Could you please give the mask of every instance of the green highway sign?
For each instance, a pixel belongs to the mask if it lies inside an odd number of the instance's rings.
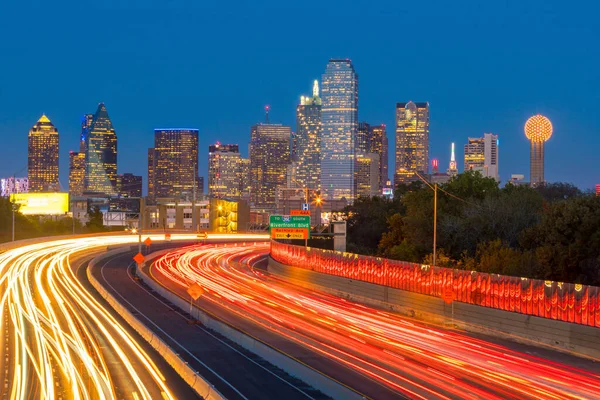
[[[310,229],[310,216],[288,216],[270,215],[270,228],[301,228]]]

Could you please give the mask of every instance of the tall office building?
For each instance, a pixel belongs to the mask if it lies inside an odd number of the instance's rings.
[[[85,167],[85,153],[81,152],[75,152],[71,151],[69,155],[69,192],[70,196],[82,196],[84,191]]]
[[[252,126],[251,131],[251,140],[249,148],[251,187],[251,201],[255,209],[274,210],[275,204],[276,189],[280,186],[286,186],[287,168],[290,163],[290,143],[291,127],[278,124],[270,124],[266,123]]]
[[[491,177],[498,181],[500,180],[498,166],[498,136],[490,133],[485,133],[483,138],[468,138],[468,142],[464,148],[464,171],[471,170],[478,171],[485,177]]]
[[[388,180],[388,141],[386,129],[386,124],[381,124],[379,125],[371,125],[369,134],[370,140],[369,152],[372,153],[378,154],[379,158],[379,189],[383,189],[386,185]]]
[[[295,172],[296,180],[300,186],[315,190],[320,190],[321,166],[320,154],[321,150],[321,139],[322,125],[321,121],[322,103],[319,93],[318,81],[315,80],[313,86],[313,93],[312,97],[306,96],[301,96],[300,103],[297,107],[296,158],[297,163]]]
[[[94,114],[84,114],[81,121],[80,147],[79,152],[86,154],[87,150],[87,137],[93,121]]]
[[[41,117],[31,129],[28,136],[28,179],[30,192],[51,192],[59,190],[59,139],[58,130],[46,116],[42,115]]]
[[[142,197],[142,192],[143,180],[142,176],[135,175],[131,173],[125,173],[117,176],[117,182],[118,194],[123,197],[136,198]]]
[[[530,182],[531,186],[536,186],[545,182],[544,171],[544,143],[552,136],[553,130],[552,124],[547,117],[540,115],[535,115],[527,120],[524,128],[526,137],[530,142]]]
[[[249,158],[240,158],[240,163],[238,173],[238,178],[240,190],[240,194],[241,198],[249,202],[250,202],[251,192],[252,188],[251,181],[251,176],[250,172],[251,168],[251,163]]]
[[[354,200],[355,143],[358,126],[358,77],[350,59],[331,59],[327,65],[326,70],[322,77],[322,115],[321,158],[321,196],[327,199],[334,200],[344,198],[350,202]]]
[[[85,191],[113,195],[117,195],[117,137],[104,103],[100,103],[95,114],[93,116],[88,128],[85,129],[87,136],[85,139],[86,152],[85,167]],[[83,123],[88,123],[86,118]]]
[[[240,196],[240,182],[239,178],[241,166],[239,148],[238,144],[223,144],[217,143],[209,146],[208,175],[208,193],[210,198],[217,198],[238,199]]]
[[[147,174],[148,176],[147,180],[148,200],[152,203],[155,199],[155,172],[154,174],[155,168],[155,148],[148,148],[147,159],[148,170]]]
[[[373,153],[357,153],[356,155],[355,176],[354,181],[356,197],[366,197],[368,198],[382,194],[379,187],[380,183],[380,177],[379,154]]]
[[[365,153],[370,152],[371,146],[371,127],[369,123],[365,122],[359,122],[355,142],[355,153],[360,153],[364,154]]]
[[[198,129],[154,129],[155,138],[153,160],[153,189],[155,198],[176,198],[187,197],[192,198],[201,194],[198,189],[200,183],[198,177]],[[151,171],[149,167],[149,176]]]
[[[407,103],[397,103],[396,110],[396,151],[395,155],[396,167],[394,182],[395,185],[405,182],[410,182],[418,179],[416,172],[422,175],[427,174],[429,161],[429,102],[421,102],[415,103],[410,101]]]

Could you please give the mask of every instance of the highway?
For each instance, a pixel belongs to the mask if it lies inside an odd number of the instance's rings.
[[[85,265],[93,255],[106,251],[107,246],[138,243],[138,236],[116,235],[52,241],[20,247],[0,253],[0,367],[1,399],[155,399],[198,398],[191,389],[154,350],[125,323],[90,286],[84,272]],[[173,241],[196,239],[189,235],[173,235]],[[149,235],[155,241],[163,240],[164,235]]]
[[[180,354],[188,364],[210,382],[229,400],[242,399],[324,399],[328,398],[305,383],[292,377],[218,334],[199,325],[189,323],[191,319],[188,313],[179,311],[172,305],[155,294],[135,277],[131,260],[133,252],[114,256],[92,270],[92,275],[126,307]]]
[[[251,267],[268,253],[268,245],[260,243],[243,246],[239,244],[198,246],[170,252],[156,260],[150,272],[160,282],[183,297],[188,298],[184,290],[196,281],[206,291],[197,304],[202,308],[270,343],[371,398],[468,399],[586,399],[600,398],[600,368],[592,361],[577,359],[558,352],[537,352],[535,348],[497,340],[488,340],[458,331],[441,329],[390,313],[353,303],[334,296],[293,286]],[[360,378],[348,371],[360,372]],[[323,357],[330,360],[330,364],[322,362]],[[382,395],[382,387],[389,392]],[[369,385],[364,384],[365,379],[370,381]]]

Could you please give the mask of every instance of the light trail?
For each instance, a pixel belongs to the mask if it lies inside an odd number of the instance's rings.
[[[157,278],[165,279],[180,287],[180,294],[193,282],[200,284],[206,291],[201,300],[224,308],[240,318],[252,320],[255,324],[360,372],[377,382],[412,398],[431,399],[465,398],[472,399],[585,399],[600,398],[600,374],[512,350],[506,347],[453,331],[447,331],[410,321],[397,315],[354,303],[338,297],[294,286],[249,267],[254,261],[268,253],[268,244],[248,245],[209,245],[186,248],[170,252],[154,262],[154,270],[159,271]]]
[[[10,399],[54,398],[84,399],[115,399],[126,395],[117,395],[114,384],[131,388],[126,397],[139,399],[174,398],[163,375],[151,358],[121,324],[84,286],[77,277],[71,262],[111,246],[138,243],[138,236],[117,235],[59,240],[20,247],[0,253],[0,326],[6,345],[0,347],[0,360],[7,384],[0,392],[9,393]],[[196,240],[196,235],[173,234],[171,240]],[[156,241],[164,240],[164,235],[145,235]],[[229,239],[232,235],[211,235],[213,239]],[[263,236],[247,236],[248,240],[265,238]]]

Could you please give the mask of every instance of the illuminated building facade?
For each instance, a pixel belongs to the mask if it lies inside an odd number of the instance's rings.
[[[455,154],[455,142],[451,143],[451,156],[448,170],[447,171],[448,176],[452,177],[458,175],[458,169]]]
[[[69,192],[70,196],[82,196],[84,191],[85,169],[85,153],[81,152],[75,152],[71,151],[69,155]]]
[[[370,137],[371,143],[369,152],[379,154],[379,189],[383,189],[386,185],[388,180],[388,141],[386,127],[385,123],[378,125],[374,125],[370,126]]]
[[[250,209],[245,201],[234,201],[223,199],[212,198],[209,205],[210,215],[210,231],[217,233],[235,233],[246,230],[250,220]]]
[[[42,116],[31,129],[28,136],[28,179],[30,192],[54,192],[59,190],[59,139],[58,130],[46,116]]]
[[[251,181],[250,168],[251,164],[249,158],[240,158],[240,163],[238,173],[238,179],[240,186],[240,194],[241,198],[249,202],[250,200],[250,196],[252,188]]]
[[[133,198],[138,198],[142,197],[142,191],[143,181],[142,176],[135,175],[131,173],[126,173],[117,176],[117,184],[118,192],[119,196]]]
[[[407,103],[397,103],[396,110],[396,150],[395,155],[396,169],[394,179],[394,184],[414,181],[419,179],[415,172],[419,173],[422,175],[427,174],[429,161],[429,102],[419,102],[415,103],[410,101]]]
[[[28,193],[29,189],[28,178],[24,177],[20,178],[11,177],[9,178],[4,178],[0,179],[0,196],[7,197],[13,194],[22,193]]]
[[[552,136],[553,128],[549,119],[541,115],[535,115],[527,120],[524,128],[526,137],[530,142],[530,182],[531,186],[536,186],[545,182],[544,171],[544,143]]]
[[[315,190],[320,190],[321,161],[320,157],[321,149],[321,141],[322,125],[321,121],[322,103],[319,93],[318,81],[315,80],[313,86],[313,93],[312,97],[306,96],[301,96],[300,105],[297,106],[296,151],[296,164],[295,179],[300,186]]]
[[[278,124],[267,124],[255,124],[251,129],[251,139],[249,149],[251,189],[251,200],[254,209],[260,209],[269,210],[275,208],[275,197],[277,187],[286,185],[287,173],[287,168],[290,163],[290,143],[291,127]]]
[[[219,143],[209,146],[208,175],[208,193],[210,198],[223,198],[236,199],[240,198],[240,170],[241,166],[239,148],[238,144],[222,144]]]
[[[378,196],[381,192],[380,187],[380,168],[379,163],[380,155],[376,153],[357,153],[355,161],[355,180],[354,178],[355,189],[354,189],[356,197],[365,197],[369,198],[374,196]]]
[[[155,186],[154,188],[155,180],[155,148],[148,148],[147,160],[148,170],[147,169],[148,180],[147,184],[148,196],[148,201],[153,202],[155,198]]]
[[[321,147],[321,194],[325,199],[332,200],[346,198],[349,202],[353,202],[355,195],[354,175],[355,163],[354,157],[355,151],[355,143],[358,126],[358,77],[350,59],[331,59],[327,65],[326,70],[322,77],[322,124]]]
[[[153,186],[154,198],[178,198],[187,197],[192,198],[199,194],[198,163],[198,129],[154,129],[154,153],[152,157],[153,164]]]
[[[85,167],[85,191],[89,192],[102,193],[108,195],[117,195],[117,136],[104,103],[100,103],[96,111],[88,128],[85,129],[87,136],[85,139],[86,152]],[[84,117],[84,123],[87,123],[87,117]]]
[[[464,171],[471,170],[479,171],[484,177],[491,177],[498,181],[500,180],[498,166],[498,136],[490,133],[485,133],[483,138],[468,138],[468,142],[464,148]]]
[[[595,186],[595,190],[596,196],[600,196],[600,184],[598,184]]]
[[[85,155],[87,151],[87,137],[93,121],[94,114],[84,114],[81,121],[80,149],[79,151]]]

